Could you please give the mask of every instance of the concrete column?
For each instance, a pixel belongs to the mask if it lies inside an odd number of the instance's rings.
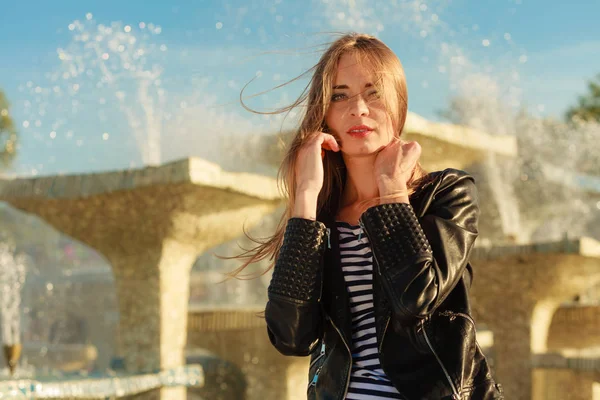
[[[115,276],[120,316],[121,347],[125,361],[125,367],[130,372],[153,372],[179,366],[184,364],[184,349],[187,337],[187,305],[189,297],[189,272],[198,254],[197,247],[187,245],[172,239],[166,238],[154,245],[141,248],[123,248],[103,249],[104,253],[111,262]],[[170,388],[161,390],[163,399],[185,399],[185,388]]]
[[[541,245],[518,245],[485,249],[480,247],[473,253],[474,279],[471,290],[473,311],[476,322],[485,324],[494,334],[495,372],[496,380],[504,386],[507,400],[530,400],[533,393],[531,358],[533,354],[546,351],[550,324],[558,305],[600,282],[600,266],[597,243],[586,238],[571,241],[548,243]]]

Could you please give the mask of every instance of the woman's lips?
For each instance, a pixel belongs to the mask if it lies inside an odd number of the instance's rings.
[[[373,129],[369,127],[364,125],[359,125],[361,126],[355,126],[349,129],[347,132],[349,135],[358,138],[362,138],[370,134],[373,130]]]

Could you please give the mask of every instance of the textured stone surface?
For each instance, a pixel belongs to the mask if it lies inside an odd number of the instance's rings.
[[[187,305],[189,290],[189,271],[198,254],[211,247],[240,236],[243,227],[251,227],[276,208],[280,200],[275,181],[269,178],[243,173],[227,173],[215,165],[199,159],[188,159],[162,166],[136,170],[93,174],[9,180],[0,180],[0,199],[23,211],[36,214],[61,231],[100,251],[112,264],[119,302],[121,351],[125,358],[126,369],[133,372],[153,371],[182,365],[184,358],[183,350],[186,342]],[[186,389],[164,389],[159,392],[163,399],[183,399]]]
[[[299,400],[306,399],[306,391],[308,383],[308,375],[309,357],[289,357],[281,355],[271,344],[266,333],[266,324],[263,318],[257,316],[264,308],[252,308],[235,310],[223,308],[198,308],[191,309],[189,319],[194,322],[188,325],[188,347],[207,349],[225,360],[229,361],[241,368],[247,379],[248,385],[246,395],[246,400]]]
[[[600,305],[573,305],[560,307],[554,314],[549,330],[548,341],[548,351],[558,351],[562,349],[571,349],[582,350],[588,348],[593,348],[600,349]]]
[[[600,393],[600,383],[595,383],[600,380],[600,376],[589,373],[567,369],[535,369],[532,374],[535,388],[531,398],[533,400],[597,400]]]
[[[416,114],[409,112],[407,118],[404,130],[406,140],[415,140],[426,150],[422,152],[420,162],[428,171],[441,170],[449,167],[467,170],[470,165],[482,162],[491,152],[500,157],[513,158],[517,156],[517,142],[514,136],[493,135],[467,127],[445,123],[439,123],[428,121]]]
[[[472,259],[474,270],[474,279],[471,291],[474,316],[477,322],[485,324],[494,334],[495,369],[498,381],[504,385],[507,399],[518,400],[530,400],[532,391],[531,353],[545,352],[547,348],[547,334],[555,310],[564,302],[600,282],[600,255],[598,242],[588,238],[541,244],[475,249]]]

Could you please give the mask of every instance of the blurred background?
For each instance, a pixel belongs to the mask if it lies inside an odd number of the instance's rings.
[[[270,272],[255,279],[222,281],[240,262],[214,257],[235,255],[252,246],[243,229],[262,239],[274,232],[284,207],[275,179],[282,152],[303,113],[302,107],[278,115],[264,114],[293,103],[309,82],[310,72],[325,48],[343,32],[354,31],[377,35],[398,55],[405,69],[409,94],[409,114],[404,136],[422,143],[424,168],[433,171],[450,167],[464,169],[476,177],[482,211],[480,234],[471,260],[475,271],[472,296],[478,339],[509,399],[600,399],[600,46],[599,3],[584,1],[501,0],[485,3],[462,0],[318,0],[182,1],[0,1],[0,330],[4,353],[0,357],[0,398],[303,399],[308,386],[308,358],[282,357],[269,344],[263,319],[257,316],[264,308]],[[248,268],[252,273],[265,270],[269,259]]]

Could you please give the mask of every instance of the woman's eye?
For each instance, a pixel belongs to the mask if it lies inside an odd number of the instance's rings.
[[[332,95],[331,100],[335,102],[336,101],[342,100],[345,96],[345,95],[341,93],[337,93]]]
[[[372,98],[380,98],[380,94],[379,91],[373,91],[369,93],[369,96]]]

